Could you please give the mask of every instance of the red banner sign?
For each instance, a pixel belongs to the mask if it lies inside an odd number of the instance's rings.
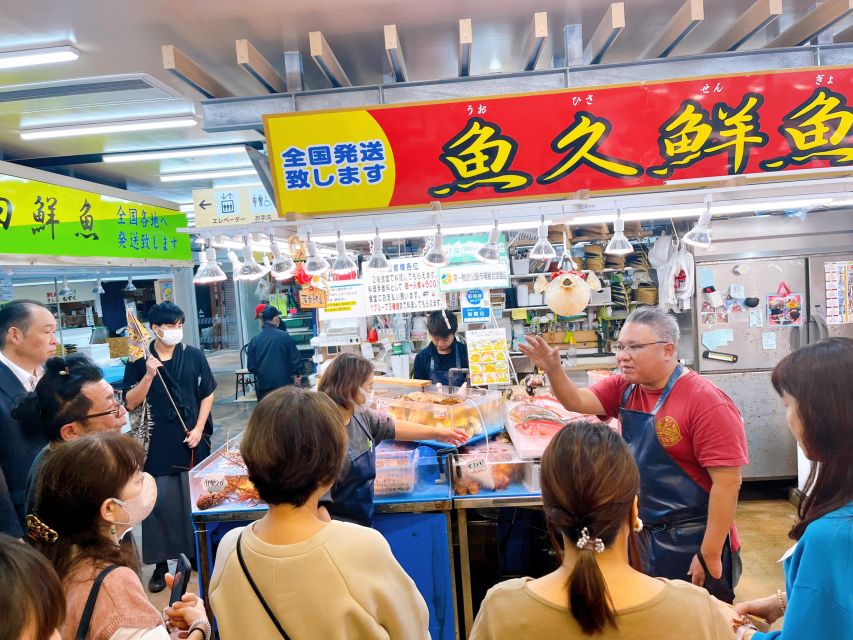
[[[853,164],[853,109],[849,105],[853,68],[843,67],[558,91],[546,93],[266,117],[265,122],[280,212],[317,213],[417,206],[434,200],[452,202],[559,197],[581,190],[637,190],[663,184],[665,180]]]

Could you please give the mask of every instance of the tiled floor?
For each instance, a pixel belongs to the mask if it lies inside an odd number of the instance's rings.
[[[786,535],[796,517],[795,509],[789,502],[782,500],[749,500],[739,504],[737,521],[742,543],[743,576],[736,590],[738,601],[766,596],[785,586],[782,565],[777,561],[793,543]],[[244,429],[254,407],[254,402],[234,402],[234,369],[239,368],[237,352],[221,352],[209,358],[218,386],[213,412],[215,428],[213,442],[214,449]],[[157,594],[149,594],[151,601],[159,608],[165,606],[169,595],[167,590]],[[143,570],[143,579],[146,585],[153,567],[147,565]],[[190,590],[197,591],[197,580],[192,580]]]

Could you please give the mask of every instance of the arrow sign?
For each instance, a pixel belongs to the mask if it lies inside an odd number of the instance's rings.
[[[203,201],[199,202],[199,207],[204,211],[207,207],[211,206],[212,203],[207,202],[206,200],[201,200]]]

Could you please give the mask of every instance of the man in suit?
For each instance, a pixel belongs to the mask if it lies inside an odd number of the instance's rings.
[[[263,323],[261,332],[253,338],[247,349],[247,369],[255,375],[257,396],[258,401],[275,389],[291,384],[296,384],[300,377],[301,361],[298,349],[290,335],[285,331],[280,330],[281,319],[279,310],[272,306],[267,306],[261,313]]]
[[[26,479],[33,460],[47,443],[45,437],[33,429],[31,434],[17,421],[11,417],[11,410],[19,398],[28,392],[34,390],[42,372],[42,366],[47,359],[55,354],[56,342],[56,321],[51,312],[39,302],[20,300],[9,303],[0,310],[0,532],[23,538],[25,530],[25,515],[24,511]]]

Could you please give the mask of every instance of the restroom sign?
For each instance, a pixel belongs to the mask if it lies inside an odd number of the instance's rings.
[[[461,301],[462,323],[484,323],[489,321],[490,315],[490,302],[489,290],[480,288],[466,290],[460,297]]]

